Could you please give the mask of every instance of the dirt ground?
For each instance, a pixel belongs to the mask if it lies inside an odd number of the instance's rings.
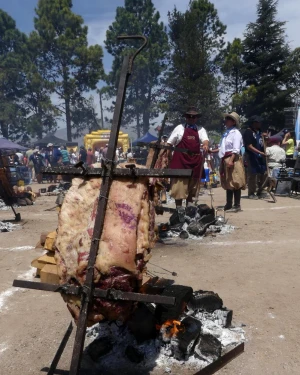
[[[226,306],[234,311],[234,323],[245,324],[246,338],[245,352],[220,371],[219,375],[232,374],[254,375],[289,374],[300,374],[299,316],[300,306],[300,271],[299,218],[300,202],[290,198],[279,198],[276,204],[260,201],[242,200],[242,212],[228,214],[229,223],[238,227],[232,234],[205,238],[201,241],[179,240],[172,246],[158,244],[153,251],[152,263],[173,271],[177,272],[176,283],[189,285],[196,289],[212,290],[220,295]],[[43,253],[41,249],[34,249],[41,232],[56,229],[57,211],[46,211],[55,206],[55,196],[39,197],[34,207],[25,207],[18,209],[22,216],[22,228],[18,231],[0,234],[0,374],[19,375],[43,374],[50,364],[70,320],[70,316],[62,299],[58,294],[12,288],[12,281],[16,278],[31,278],[33,271],[30,266],[32,259]],[[74,333],[59,364],[59,369],[68,371]],[[224,204],[224,191],[220,188],[214,190],[214,206]],[[13,218],[11,211],[0,211],[0,220]],[[171,276],[150,264],[149,269],[164,277]],[[210,197],[206,194],[201,197],[201,203],[210,203]],[[41,186],[34,184],[36,190]],[[60,370],[59,374],[67,374]]]

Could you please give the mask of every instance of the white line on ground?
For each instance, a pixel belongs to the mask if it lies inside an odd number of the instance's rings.
[[[271,210],[275,210],[292,209],[299,209],[300,207],[300,206],[278,206],[280,207],[274,206],[276,207],[271,207],[255,208],[243,209],[243,211],[260,211]]]
[[[20,290],[20,288],[12,287],[10,288],[9,288],[3,292],[0,293],[0,311],[4,309],[7,309],[6,305],[7,299],[13,295],[16,291]],[[30,270],[22,274],[21,274],[17,277],[18,279],[27,280],[31,280],[33,277],[33,273],[35,270],[35,268],[31,267]]]
[[[280,244],[295,243],[299,243],[299,240],[297,239],[289,239],[291,240],[285,239],[287,240],[279,241],[274,241],[270,240],[268,241],[259,241],[261,240],[255,241],[237,241],[219,242],[215,242],[205,243],[205,246],[228,246],[247,245],[267,244]]]
[[[0,250],[13,251],[24,251],[34,249],[34,247],[32,246],[20,246],[18,247],[10,247],[12,248],[6,247],[0,247]]]

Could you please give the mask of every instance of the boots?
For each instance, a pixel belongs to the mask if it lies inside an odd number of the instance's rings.
[[[241,199],[241,189],[237,190],[226,190],[226,205],[224,206],[224,210],[228,212],[237,212],[241,211],[240,201]],[[234,205],[232,205],[233,199],[234,197]]]

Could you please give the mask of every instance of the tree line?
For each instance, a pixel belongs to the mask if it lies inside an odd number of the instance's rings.
[[[134,128],[138,137],[146,133],[161,112],[168,112],[169,120],[175,123],[180,122],[182,113],[188,105],[196,105],[202,114],[200,121],[207,129],[219,129],[223,110],[236,111],[246,120],[254,114],[262,115],[270,125],[281,129],[284,124],[284,108],[292,106],[295,99],[299,94],[300,66],[300,48],[290,49],[285,33],[285,23],[277,19],[278,0],[258,0],[256,20],[246,26],[243,39],[236,39],[226,43],[226,26],[221,20],[213,3],[208,0],[190,0],[187,10],[183,13],[174,8],[168,12],[168,25],[164,25],[151,0],[125,0],[124,6],[117,8],[115,19],[109,27],[106,34],[105,47],[113,59],[111,71],[106,73],[103,67],[103,50],[101,45],[88,45],[88,29],[82,17],[72,12],[72,0],[39,0],[35,10],[34,29],[28,36],[18,30],[12,17],[0,9],[0,131],[4,137],[24,140],[30,136],[42,138],[44,134],[56,131],[58,119],[65,119],[68,141],[81,134],[87,127],[90,131],[99,128],[101,123],[95,108],[94,98],[90,93],[98,88],[98,93],[113,104],[106,111],[113,110],[123,56],[139,47],[135,41],[118,41],[116,36],[142,34],[148,37],[149,46],[137,57],[127,92],[122,126]],[[100,80],[106,84],[99,89]]]

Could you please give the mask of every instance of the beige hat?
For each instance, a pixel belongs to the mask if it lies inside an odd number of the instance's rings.
[[[234,120],[235,121],[237,126],[240,124],[240,117],[236,112],[232,112],[230,113],[225,113],[223,114],[224,118],[228,117]]]

